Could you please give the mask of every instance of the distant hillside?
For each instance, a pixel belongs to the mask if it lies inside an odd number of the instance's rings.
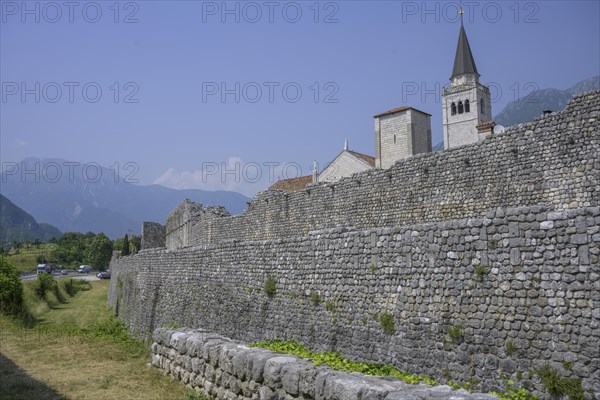
[[[98,180],[96,168],[92,168],[88,171],[92,177],[84,179],[83,163],[70,170],[64,166],[62,176],[58,179],[53,175],[46,179],[41,175],[37,183],[35,174],[25,175],[23,180],[21,174],[0,174],[2,181],[0,192],[30,212],[38,220],[42,220],[52,224],[64,232],[70,231],[104,233],[111,238],[120,237],[129,232],[139,233],[142,221],[165,222],[168,215],[184,198],[205,205],[223,205],[233,214],[240,214],[245,208],[249,198],[237,192],[192,190],[176,190],[157,185],[142,186],[124,182],[122,178],[115,175],[113,170],[102,168]],[[29,158],[19,163],[20,169],[36,170],[34,165],[39,164],[38,170],[49,170],[48,175],[57,173],[55,168],[45,168],[46,165],[65,166],[68,161],[57,159],[45,159]]]
[[[10,243],[14,241],[20,242],[31,241],[38,239],[43,242],[47,241],[52,238],[59,238],[63,235],[58,229],[51,225],[43,223],[38,223],[32,216],[22,209],[17,206],[3,195],[0,195],[0,244],[6,243]]]
[[[495,116],[494,121],[498,124],[508,127],[509,126],[532,121],[535,117],[539,117],[546,110],[559,111],[563,110],[571,98],[576,95],[588,91],[600,89],[600,75],[579,82],[570,88],[563,90],[551,88],[543,89],[537,91],[530,95],[509,103],[504,109]]]

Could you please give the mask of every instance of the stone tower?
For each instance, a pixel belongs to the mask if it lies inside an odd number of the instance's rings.
[[[442,97],[443,115],[444,147],[446,149],[477,142],[485,136],[479,134],[478,125],[492,120],[492,114],[489,88],[479,82],[479,76],[461,18],[461,25],[451,80],[451,84],[443,89]]]
[[[410,157],[416,154],[430,152],[432,151],[431,136],[431,115],[411,107],[404,106],[374,116],[375,120],[375,130],[376,148],[375,167],[379,169],[386,169],[391,167],[396,161]]]

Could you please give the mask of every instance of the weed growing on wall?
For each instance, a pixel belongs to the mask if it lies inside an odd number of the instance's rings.
[[[487,266],[482,264],[477,264],[473,266],[474,268],[475,275],[480,279],[482,279],[487,275],[488,275],[491,269]]]
[[[464,335],[463,326],[459,324],[453,326],[448,329],[448,334],[450,337],[453,343],[460,343],[464,339]]]
[[[385,312],[380,315],[380,323],[384,333],[391,335],[395,333],[396,331],[394,322],[392,314]]]
[[[270,276],[268,276],[264,284],[264,291],[267,296],[272,297],[276,294],[276,281],[274,277]]]
[[[553,398],[561,398],[566,397],[570,400],[584,400],[584,390],[582,386],[580,378],[570,377],[562,377],[559,372],[548,364],[546,364],[535,370],[535,374],[540,378],[545,389]]]
[[[310,298],[313,305],[317,305],[321,302],[321,298],[318,292],[317,292],[313,290],[310,294]]]

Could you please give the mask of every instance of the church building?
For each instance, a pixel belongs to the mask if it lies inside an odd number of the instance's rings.
[[[290,191],[301,190],[309,185],[324,182],[334,182],[359,172],[371,169],[388,169],[397,162],[415,155],[432,151],[431,115],[410,106],[403,106],[375,115],[375,157],[349,150],[347,140],[343,149],[320,173],[315,163],[313,174],[291,179],[280,180],[268,189]],[[492,120],[491,98],[489,88],[479,82],[480,78],[463,24],[461,10],[461,24],[450,84],[443,89],[442,96],[444,150],[478,142],[491,135],[495,124]]]

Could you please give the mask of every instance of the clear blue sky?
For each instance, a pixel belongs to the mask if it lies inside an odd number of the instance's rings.
[[[314,159],[324,164],[340,152],[347,137],[353,150],[374,155],[374,114],[406,104],[432,113],[433,144],[442,141],[440,96],[421,92],[448,84],[459,31],[456,2],[356,1],[322,2],[227,2],[228,14],[223,2],[179,1],[146,1],[120,2],[116,8],[113,1],[74,2],[72,8],[59,3],[2,1],[0,68],[2,86],[0,156],[3,162],[19,161],[28,156],[98,163],[105,166],[134,162],[139,167],[134,176],[142,184],[158,182],[170,187],[238,190],[251,195],[267,186],[268,163],[296,162],[307,175]],[[532,87],[565,89],[600,72],[600,6],[598,1],[511,1],[487,2],[465,1],[465,26],[483,84],[493,82],[494,115],[518,94],[523,97]],[[224,182],[210,175],[215,164],[238,162],[252,166],[240,173],[241,183],[230,173]],[[264,178],[257,184],[243,182],[244,176],[254,178],[255,163],[259,164]],[[220,94],[222,82],[231,91],[222,102]],[[33,92],[22,98],[22,83]],[[102,96],[94,103],[96,88],[102,89]],[[138,103],[124,102],[127,95]],[[303,95],[295,102],[297,88]],[[296,175],[293,166],[286,175]],[[240,84],[236,102],[236,81]]]

